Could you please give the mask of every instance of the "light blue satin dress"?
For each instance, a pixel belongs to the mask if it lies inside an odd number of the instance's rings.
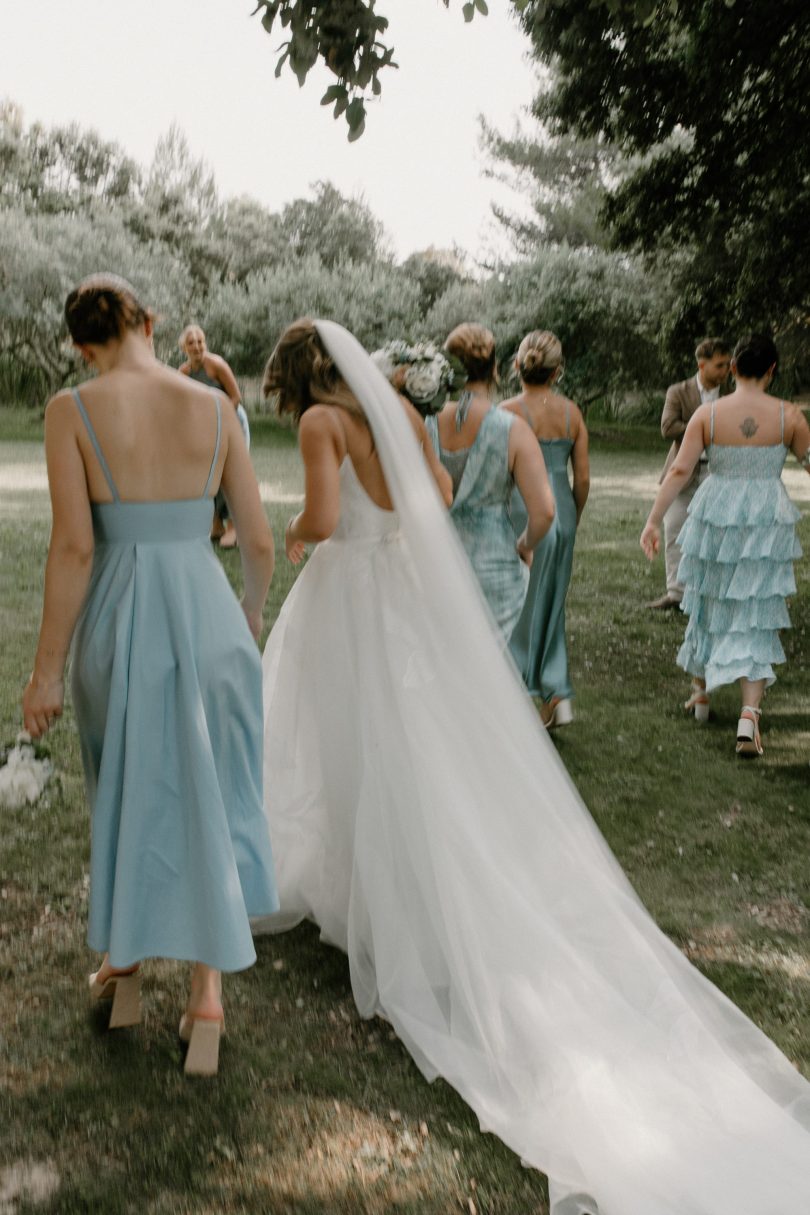
[[[789,498],[780,478],[788,450],[783,441],[775,445],[746,447],[714,444],[714,407],[712,403],[708,454],[710,476],[700,485],[690,504],[686,521],[677,538],[682,554],[678,575],[685,588],[681,609],[690,616],[677,662],[686,671],[705,680],[708,691],[741,678],[773,684],[776,677],[772,664],[786,661],[778,630],[791,627],[785,599],[797,590],[792,562],[803,554],[794,529],[800,514]],[[784,440],[784,403],[781,407],[781,433]]]
[[[440,459],[453,478],[455,492],[450,514],[494,618],[506,641],[510,637],[521,611],[528,582],[528,569],[517,555],[515,534],[510,514],[514,483],[509,467],[508,447],[513,415],[493,407],[484,417],[473,444],[463,451],[447,451],[441,447],[437,417],[426,417],[428,433]]]
[[[109,952],[112,966],[124,967],[151,956],[199,961],[225,971],[241,970],[256,961],[248,917],[273,913],[278,904],[262,785],[262,683],[260,658],[243,613],[209,542],[213,503],[209,494],[220,445],[221,415],[216,394],[217,439],[208,479],[199,499],[122,502],[78,391],[73,394],[114,500],[92,504],[95,550],[90,586],[76,632],[72,664],[72,689],[92,816],[91,871],[88,940],[92,949]]]
[[[576,507],[568,475],[573,442],[570,436],[570,409],[566,402],[566,437],[539,440],[555,501],[555,516],[552,526],[535,548],[526,600],[510,641],[510,651],[530,694],[548,701],[555,697],[567,699],[574,695],[570,679],[566,635],[565,607],[572,569],[577,526]],[[517,536],[525,528],[527,516],[522,498],[515,492],[512,503],[512,517]]]

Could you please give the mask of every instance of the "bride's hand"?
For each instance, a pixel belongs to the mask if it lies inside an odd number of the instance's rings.
[[[64,683],[62,679],[40,680],[33,673],[24,691],[22,702],[24,727],[33,740],[41,738],[51,727],[54,721],[62,715],[64,699]]]
[[[300,564],[304,557],[305,553],[305,542],[294,539],[291,535],[291,528],[295,520],[295,516],[289,520],[285,533],[285,548],[286,554],[291,563],[295,565]]]
[[[660,528],[656,525],[648,522],[644,528],[640,538],[640,545],[648,560],[652,561],[660,550]]]

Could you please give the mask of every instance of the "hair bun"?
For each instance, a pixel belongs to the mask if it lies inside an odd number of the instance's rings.
[[[131,285],[124,279],[112,274],[96,274],[85,279],[68,295],[65,305],[65,318],[74,343],[103,345],[112,340],[121,338],[126,330],[135,329],[152,317],[151,312],[142,305]]]
[[[535,330],[524,337],[518,350],[517,359],[520,376],[526,384],[543,384],[548,382],[554,373],[563,363],[562,348],[558,338],[550,331]]]

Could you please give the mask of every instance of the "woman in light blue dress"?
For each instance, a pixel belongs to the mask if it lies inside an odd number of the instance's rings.
[[[69,294],[65,314],[73,341],[99,374],[77,391],[57,393],[46,410],[46,451],[53,510],[42,623],[34,668],[23,702],[26,729],[39,738],[62,712],[64,667],[73,635],[72,689],[93,818],[88,943],[106,956],[89,981],[93,997],[113,996],[112,1027],[136,1023],[140,1018],[138,963],[157,955],[196,962],[180,1037],[190,1041],[186,1071],[215,1072],[222,1021],[220,972],[246,968],[256,960],[248,917],[272,912],[278,906],[269,838],[262,805],[262,674],[256,645],[273,564],[273,543],[235,413],[225,399],[157,362],[152,347],[152,319],[129,285],[112,275],[95,275]],[[220,482],[226,487],[240,535],[245,587],[241,608],[209,546],[214,493]]]
[[[690,420],[679,452],[658,493],[641,538],[642,547],[650,560],[659,550],[662,515],[687,480],[704,449],[708,451],[710,475],[695,494],[678,540],[682,555],[678,576],[685,586],[683,609],[690,617],[677,663],[693,676],[693,689],[700,694],[711,693],[714,688],[737,681],[740,687],[741,711],[737,727],[736,753],[746,758],[763,755],[759,726],[763,693],[776,680],[773,664],[786,660],[778,630],[791,626],[784,599],[797,590],[792,563],[802,552],[794,531],[799,514],[788,497],[780,476],[789,449],[810,473],[810,428],[799,408],[766,393],[777,368],[777,350],[770,337],[752,334],[738,342],[732,362],[736,391],[721,400],[701,406]]]
[[[540,451],[525,421],[492,408],[490,396],[496,377],[496,355],[493,335],[481,325],[469,323],[458,326],[449,336],[444,347],[463,364],[469,378],[459,401],[449,401],[439,414],[425,419],[429,435],[440,460],[452,477],[454,496],[450,514],[493,616],[504,638],[508,640],[523,607],[533,550],[552,524],[554,513],[553,498]],[[515,486],[524,506],[526,522],[516,541],[510,517],[510,507]]]
[[[526,419],[541,447],[557,507],[552,527],[535,548],[526,600],[510,641],[510,651],[531,695],[542,699],[541,716],[549,727],[569,724],[573,719],[571,704],[573,690],[570,679],[566,638],[565,605],[572,569],[576,532],[589,492],[588,434],[582,414],[576,405],[553,389],[563,371],[562,345],[552,332],[535,330],[522,340],[514,363],[523,387],[520,395],[504,403],[503,409]],[[516,531],[524,526],[525,511],[518,495],[513,495],[512,521]],[[573,471],[573,489],[568,477],[569,463]]]
[[[208,351],[204,332],[199,325],[189,324],[180,335],[179,345],[187,360],[179,368],[181,373],[198,382],[223,392],[235,408],[246,445],[250,449],[250,429],[247,414],[241,402],[241,394],[232,370],[224,358]],[[220,547],[226,549],[237,547],[237,538],[224,493],[220,488],[214,499],[214,531],[212,538],[218,538]]]

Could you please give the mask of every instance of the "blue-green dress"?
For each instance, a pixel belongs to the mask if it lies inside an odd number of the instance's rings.
[[[455,492],[450,514],[494,618],[506,641],[510,637],[524,602],[528,580],[528,569],[517,555],[515,534],[510,515],[514,483],[509,467],[508,447],[513,415],[493,408],[485,415],[472,446],[460,451],[447,451],[441,447],[437,417],[428,415],[426,424],[430,438],[440,459],[453,478]]]
[[[114,500],[92,504],[95,547],[91,581],[76,632],[72,664],[72,689],[92,816],[92,832],[88,940],[92,949],[109,952],[112,966],[124,967],[151,956],[200,961],[224,971],[242,970],[256,960],[248,917],[273,913],[278,904],[262,786],[262,682],[260,658],[243,613],[209,542],[213,500],[209,497],[221,436],[220,404],[216,393],[217,439],[208,480],[199,499],[144,502],[121,501],[78,391],[73,394]]]
[[[568,475],[573,442],[570,436],[570,409],[566,401],[566,437],[539,440],[555,501],[555,517],[551,527],[535,548],[526,600],[510,641],[510,651],[530,694],[548,701],[554,698],[570,698],[574,695],[570,680],[566,636],[565,607],[572,569],[577,526],[576,507]],[[518,535],[526,526],[526,511],[522,500],[516,492],[512,504],[512,519]]]
[[[772,664],[786,661],[778,630],[791,626],[784,598],[797,591],[792,562],[803,553],[794,529],[799,513],[789,498],[780,478],[788,450],[783,441],[775,445],[746,447],[714,444],[714,403],[710,421],[709,476],[694,495],[677,541],[683,552],[677,577],[685,586],[681,609],[690,616],[677,662],[686,671],[705,680],[708,691],[743,678],[755,681],[764,679],[769,687],[776,679]],[[781,407],[781,433],[784,440],[784,403]]]

